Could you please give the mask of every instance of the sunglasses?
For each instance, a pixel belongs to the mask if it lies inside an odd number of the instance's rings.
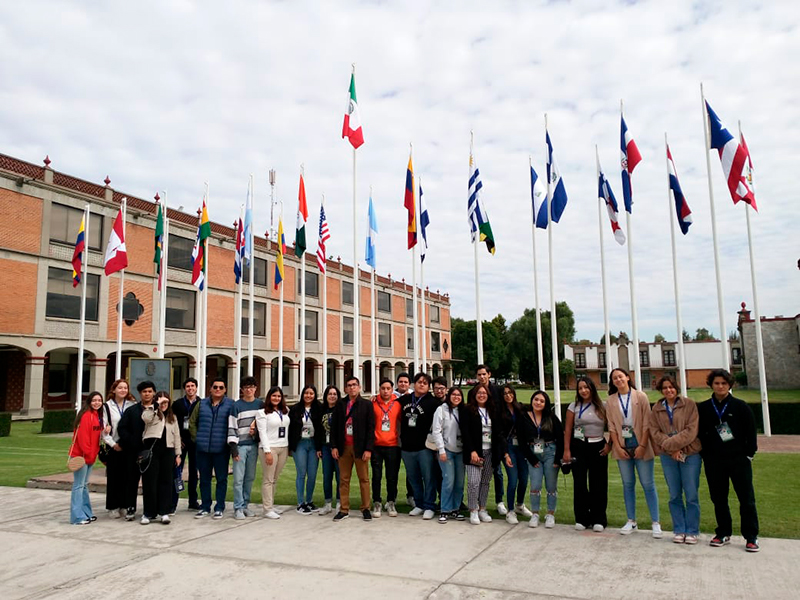
[[[213,385],[211,389],[218,390],[224,390],[225,388],[225,386],[223,385],[215,385],[214,387]]]

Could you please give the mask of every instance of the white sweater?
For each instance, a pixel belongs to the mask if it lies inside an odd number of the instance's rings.
[[[273,448],[288,447],[289,423],[289,414],[280,414],[277,410],[267,414],[262,410],[259,410],[256,415],[256,424],[259,434],[259,445],[265,453],[271,452]],[[280,428],[283,428],[283,437],[280,436]]]
[[[460,437],[460,426],[457,419],[458,409],[454,409],[452,414],[447,404],[443,404],[436,409],[434,414],[431,432],[439,454],[443,454],[447,450],[451,452],[457,453],[462,451],[462,443]]]
[[[124,400],[122,410],[113,398],[104,403],[104,407],[101,407],[104,426],[110,424],[112,429],[109,434],[103,434],[103,440],[108,446],[112,447],[119,441],[119,435],[117,430],[119,422],[121,419],[122,413],[136,404],[135,402]],[[110,415],[110,423],[108,421]]]

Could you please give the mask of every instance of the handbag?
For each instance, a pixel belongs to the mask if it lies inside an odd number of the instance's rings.
[[[138,465],[140,473],[142,474],[147,471],[152,461],[153,455],[153,449],[156,439],[154,442],[149,448],[147,448],[140,450],[137,456],[136,461]]]
[[[103,465],[107,465],[109,458],[109,453],[110,455],[109,449],[107,445],[101,442],[97,458]]]
[[[72,443],[68,454],[67,467],[70,472],[75,472],[79,470],[86,464],[84,456],[71,456],[72,449],[74,448],[75,441],[77,433],[77,429],[73,437]]]

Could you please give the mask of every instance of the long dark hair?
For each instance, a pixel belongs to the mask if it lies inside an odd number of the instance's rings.
[[[263,409],[266,415],[274,412],[273,406],[271,400],[272,395],[276,392],[280,394],[281,400],[278,406],[279,413],[286,414],[288,410],[285,403],[285,397],[282,389],[277,386],[272,386],[269,390],[266,396],[264,405]]]
[[[621,368],[613,368],[609,376],[608,391],[609,396],[619,392],[616,386],[612,381],[614,373],[618,371],[622,373],[626,376],[628,380],[628,384],[631,389],[637,389],[633,381],[628,372]]]
[[[512,394],[513,399],[511,403],[511,406],[514,412],[518,414],[522,412],[522,408],[517,399],[516,392],[512,386],[508,385],[503,385],[502,392],[503,398],[500,407],[495,408],[500,411],[503,421],[510,421],[512,418],[508,410],[506,410],[505,393],[508,389]]]
[[[165,391],[160,391],[156,393],[153,403],[157,405],[159,398],[166,398],[168,401],[167,409],[164,413],[165,422],[174,423],[176,419],[172,407],[172,403],[170,395]]]
[[[494,415],[496,409],[492,395],[487,385],[482,383],[477,383],[468,393],[468,401],[467,405],[472,414],[477,415],[479,407],[476,398],[478,390],[483,389],[487,395],[487,400],[485,406],[490,415]]]
[[[463,391],[457,386],[451,386],[447,391],[446,396],[445,403],[451,413],[456,408],[452,401],[452,397],[453,393],[458,392],[461,396],[462,400],[461,403],[463,406],[464,402]]]
[[[328,401],[328,395],[331,390],[333,390],[336,392],[337,400],[337,404],[341,400],[342,396],[340,390],[334,385],[328,385],[325,389],[322,399],[323,405],[326,410],[330,409],[329,408]]]
[[[73,431],[77,430],[78,427],[83,416],[86,412],[91,410],[91,404],[92,400],[95,396],[99,396],[102,402],[103,400],[103,395],[98,391],[92,391],[83,402],[81,407],[76,416],[73,427]],[[98,417],[102,426],[102,405],[98,412]]]
[[[310,384],[306,384],[303,388],[300,395],[299,404],[305,404],[304,398],[305,392],[310,389],[314,394],[314,398],[312,402],[312,405],[318,401],[317,389],[314,385]]]
[[[605,409],[599,395],[595,384],[592,379],[587,376],[582,376],[578,378],[576,385],[576,397],[575,401],[578,405],[583,403],[583,399],[577,391],[580,383],[585,383],[590,391],[590,399],[592,404],[594,405],[596,414],[605,421],[607,418]]]
[[[552,432],[554,428],[553,420],[557,418],[553,413],[551,400],[548,394],[543,390],[537,390],[531,395],[529,407],[525,407],[527,411],[534,415],[533,403],[534,399],[537,395],[543,396],[545,402],[543,407],[541,421],[539,425],[542,431]]]

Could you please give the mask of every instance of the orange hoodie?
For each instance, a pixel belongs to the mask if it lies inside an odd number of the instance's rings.
[[[375,396],[372,401],[375,418],[375,445],[385,447],[396,447],[400,445],[399,438],[399,426],[402,409],[401,404],[393,397],[388,403],[383,401],[379,396]],[[384,431],[383,425],[384,415],[388,416],[389,431]]]

